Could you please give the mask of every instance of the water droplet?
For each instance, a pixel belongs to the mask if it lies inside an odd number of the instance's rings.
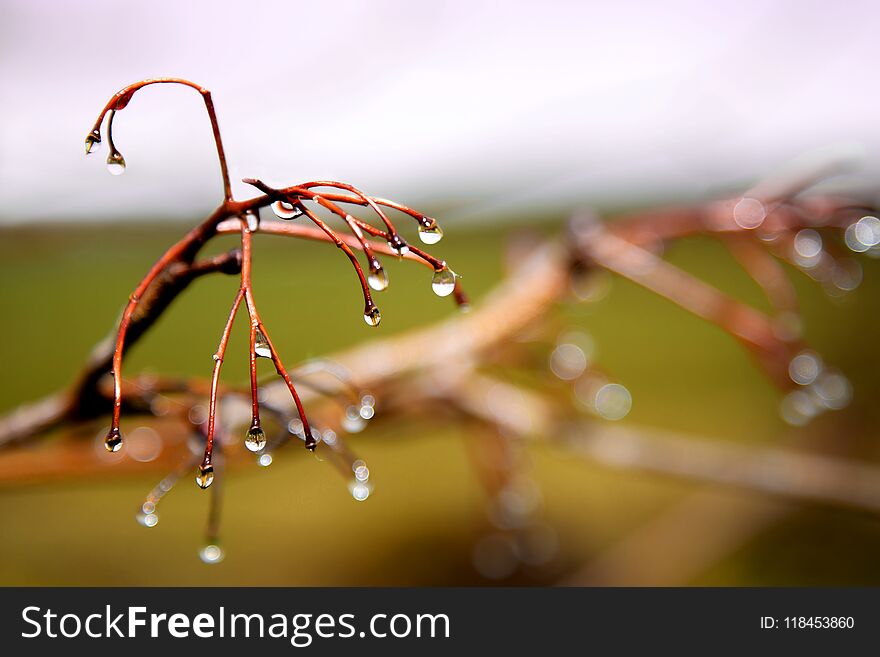
[[[811,387],[812,392],[817,396],[821,405],[829,409],[835,410],[839,410],[847,406],[850,402],[852,398],[852,386],[848,379],[841,372],[831,371],[821,372],[821,374]]]
[[[142,508],[142,512],[145,514],[149,514],[154,513],[156,506],[154,502],[148,500],[143,503]]]
[[[196,475],[196,481],[200,488],[205,489],[209,487],[213,483],[214,477],[214,471],[213,466],[209,464],[210,465],[200,465]]]
[[[864,247],[871,248],[880,244],[880,219],[873,216],[865,216],[855,223],[853,229],[855,240]]]
[[[747,229],[754,229],[760,226],[766,217],[766,210],[762,202],[757,199],[744,197],[738,201],[733,210],[733,217],[736,224],[742,228]]]
[[[789,364],[789,375],[791,380],[800,385],[805,386],[814,382],[822,371],[822,361],[818,354],[811,351],[802,351],[793,358]]]
[[[627,388],[619,384],[612,383],[602,386],[597,392],[595,398],[595,408],[599,415],[608,420],[619,420],[623,418],[630,412],[632,404],[632,397]]]
[[[104,444],[107,451],[112,453],[120,450],[123,443],[123,439],[120,430],[117,428],[113,428],[108,433],[105,439]]]
[[[158,524],[159,518],[157,514],[153,513],[139,513],[136,518],[138,523],[148,528],[154,527]]]
[[[838,289],[848,292],[856,289],[861,284],[863,276],[863,271],[861,265],[858,261],[848,258],[844,258],[835,262],[831,275],[831,281]]]
[[[360,482],[366,482],[369,478],[370,473],[368,467],[365,465],[360,465],[354,472],[356,480]]]
[[[272,464],[273,460],[273,456],[268,453],[264,453],[259,456],[258,461],[258,465],[263,467],[267,467]]]
[[[818,265],[821,260],[823,251],[823,243],[821,235],[816,231],[812,229],[802,229],[796,235],[793,241],[793,256],[796,263],[802,267],[809,269]]]
[[[354,481],[349,484],[349,489],[354,499],[360,502],[365,501],[369,496],[371,492],[371,486],[367,483],[358,481]]]
[[[256,329],[254,353],[259,357],[268,358],[272,357],[271,349],[268,340],[261,330]]]
[[[126,164],[124,159],[118,151],[115,151],[110,153],[107,159],[107,170],[113,175],[117,176],[121,175],[125,172]]]
[[[342,426],[345,431],[349,433],[357,433],[363,430],[366,426],[366,422],[360,413],[360,409],[351,404],[346,410],[345,416],[342,421]]]
[[[245,442],[246,448],[252,452],[257,452],[263,449],[266,444],[266,437],[265,433],[259,425],[252,425],[246,433]]]
[[[302,211],[299,207],[284,201],[276,201],[271,207],[274,214],[279,218],[285,220],[291,220],[301,215]]]
[[[368,277],[368,285],[374,290],[379,291],[383,291],[388,288],[389,282],[386,271],[381,267],[370,270]]]
[[[202,561],[207,564],[215,564],[220,562],[225,558],[225,553],[219,545],[214,544],[210,544],[203,547],[199,552],[199,556]]]
[[[444,266],[443,268],[435,271],[432,280],[432,288],[435,294],[441,297],[446,297],[453,293],[455,286],[456,273]]]
[[[432,245],[437,243],[443,238],[443,231],[434,221],[429,225],[420,225],[418,231],[420,240],[427,245]]]
[[[359,410],[360,416],[365,420],[369,420],[373,418],[375,414],[375,410],[373,406],[362,405]]]
[[[408,254],[410,250],[408,246],[402,238],[398,234],[394,233],[388,241],[388,246],[400,257]]]
[[[784,397],[780,405],[780,413],[784,421],[793,426],[804,426],[814,417],[821,412],[821,408],[817,406],[814,400],[809,393],[802,389],[794,390]]]
[[[379,310],[375,305],[371,308],[367,308],[364,314],[364,320],[368,325],[373,327],[378,326],[381,320],[381,314]]]
[[[259,216],[255,213],[249,212],[245,214],[245,219],[248,229],[251,233],[256,232],[259,228],[259,222],[260,224]]]
[[[86,137],[85,142],[85,151],[87,155],[94,153],[99,152],[101,147],[101,138],[99,133],[96,131],[91,133]]]
[[[550,359],[550,369],[559,378],[565,380],[573,380],[579,377],[583,373],[587,366],[587,358],[583,349],[579,345],[568,343],[564,343],[558,345],[551,354]]]

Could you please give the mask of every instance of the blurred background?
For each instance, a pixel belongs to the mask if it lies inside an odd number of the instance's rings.
[[[853,171],[823,183],[819,190],[875,200],[880,163],[874,72],[877,8],[870,2],[615,3],[361,2],[150,3],[131,7],[109,2],[52,3],[0,0],[0,285],[1,413],[69,385],[94,344],[109,331],[130,291],[160,253],[221,200],[220,182],[204,108],[189,89],[158,86],[141,92],[114,123],[114,137],[128,164],[125,176],[108,176],[101,158],[83,158],[83,139],[111,94],[137,79],[167,75],[191,79],[212,89],[234,181],[249,175],[280,185],[319,179],[340,180],[424,210],[441,220],[447,235],[433,251],[462,275],[475,307],[509,272],[509,244],[525,231],[531,244],[561,233],[571,212],[591,207],[610,217],[623,210],[733,195],[789,164],[845,159]],[[162,502],[161,523],[145,530],[134,514],[159,477],[148,465],[84,477],[74,472],[24,476],[0,453],[0,583],[7,585],[408,585],[596,583],[734,585],[880,584],[878,504],[792,499],[765,481],[757,492],[621,465],[621,459],[584,456],[546,440],[517,441],[518,479],[530,493],[529,549],[512,542],[476,472],[471,446],[484,432],[441,411],[372,424],[347,442],[370,466],[370,499],[358,503],[334,469],[298,449],[282,451],[268,469],[249,464],[231,471],[224,489],[223,563],[199,562],[206,496],[187,481]],[[632,410],[614,426],[664,432],[695,444],[757,450],[752,469],[772,468],[777,448],[859,464],[862,499],[880,501],[878,468],[880,268],[875,258],[859,257],[862,285],[852,293],[830,295],[806,275],[788,268],[801,302],[805,339],[853,383],[851,404],[807,423],[784,421],[779,409],[785,398],[730,336],[627,280],[608,276],[586,304],[563,299],[531,354],[527,386],[552,396],[572,395],[552,369],[554,348],[576,336],[583,353],[632,394]],[[383,323],[376,331],[364,326],[352,274],[336,253],[319,245],[259,236],[254,276],[262,311],[285,358],[296,363],[431,325],[456,313],[427,289],[430,274],[406,263],[388,264],[393,286],[381,298]],[[236,282],[211,276],[194,284],[128,358],[125,372],[205,377]],[[697,236],[668,245],[665,258],[748,303],[762,305],[761,293],[717,239]],[[245,358],[230,358],[223,377],[233,384],[247,381]],[[241,355],[247,339],[236,330],[230,352]],[[90,454],[100,422],[80,444]]]

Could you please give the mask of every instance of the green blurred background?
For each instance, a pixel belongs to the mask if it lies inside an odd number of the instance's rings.
[[[480,439],[466,428],[431,417],[367,429],[349,442],[369,464],[375,493],[364,503],[354,502],[338,472],[300,450],[284,450],[270,468],[246,467],[228,476],[223,523],[226,561],[209,567],[198,560],[207,500],[194,485],[178,485],[162,503],[161,523],[149,530],[134,522],[134,512],[157,478],[154,474],[0,487],[0,585],[441,585],[490,583],[472,565],[473,546],[489,531],[484,495],[468,461],[465,442]],[[806,340],[853,380],[855,395],[848,409],[824,415],[803,429],[790,428],[778,416],[781,393],[769,384],[742,349],[724,333],[630,283],[615,277],[609,296],[594,304],[564,306],[559,313],[594,338],[597,362],[631,390],[635,403],[624,423],[675,430],[713,440],[797,448],[824,434],[826,451],[877,461],[880,310],[880,263],[866,258],[864,284],[844,299],[831,299],[801,274],[792,273],[802,299]],[[0,234],[0,343],[2,350],[1,411],[40,397],[69,383],[94,343],[105,335],[138,278],[186,226],[140,222],[129,226],[6,228]],[[404,263],[388,263],[392,286],[380,297],[383,319],[379,329],[368,329],[360,317],[359,293],[349,268],[336,251],[316,244],[259,236],[255,240],[255,289],[264,317],[285,360],[295,362],[439,320],[455,310],[430,292],[428,270]],[[559,552],[545,568],[521,570],[501,583],[550,584],[562,579],[696,491],[695,484],[663,476],[606,469],[545,443],[526,448],[543,495],[543,520],[558,532]],[[874,516],[815,505],[801,505],[685,585],[880,584],[880,523]],[[208,376],[213,351],[236,284],[235,278],[215,276],[196,282],[129,356],[125,371]],[[490,222],[476,227],[453,223],[435,251],[461,273],[476,302],[502,278],[504,246],[513,228]],[[761,295],[718,242],[699,237],[670,245],[669,260],[762,308]],[[223,378],[231,382],[246,380],[245,358],[228,358]],[[553,234],[562,224],[553,216],[533,223]],[[247,349],[239,325],[230,348],[233,355]],[[675,555],[656,554],[658,564]]]

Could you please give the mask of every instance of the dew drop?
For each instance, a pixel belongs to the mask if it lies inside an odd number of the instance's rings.
[[[219,545],[214,544],[210,544],[203,547],[199,552],[199,556],[202,562],[209,564],[215,564],[220,562],[225,558],[225,553]]]
[[[360,409],[353,405],[347,408],[345,415],[342,421],[342,426],[345,431],[349,433],[357,433],[363,430],[366,425],[366,420],[360,415]]]
[[[279,218],[285,220],[290,220],[296,218],[302,214],[302,211],[299,207],[284,201],[276,201],[271,207],[274,214]]]
[[[822,409],[818,407],[813,398],[804,389],[798,389],[792,391],[784,397],[780,405],[780,414],[784,421],[793,426],[804,426],[814,417],[820,413]]]
[[[259,357],[268,358],[272,358],[271,349],[268,340],[261,330],[256,329],[254,353]]]
[[[408,246],[398,234],[394,233],[388,241],[388,246],[400,257],[408,254],[410,250]]]
[[[273,460],[273,456],[269,453],[265,453],[260,455],[258,459],[258,465],[263,467],[267,467],[272,464]]]
[[[435,294],[441,297],[446,297],[453,293],[455,285],[456,274],[446,266],[435,271],[432,280],[432,288]]]
[[[373,406],[362,405],[359,410],[360,417],[365,420],[369,420],[373,418],[375,414],[375,410]]]
[[[603,385],[596,393],[595,400],[595,408],[599,415],[608,420],[619,420],[625,417],[630,411],[632,404],[632,396],[628,389],[622,385],[614,383]]]
[[[85,153],[88,155],[100,151],[101,145],[101,141],[100,134],[96,131],[91,133],[86,137],[85,142]]]
[[[389,280],[386,271],[381,267],[369,270],[368,283],[373,290],[380,291],[384,291],[389,286]]]
[[[434,222],[427,226],[421,224],[418,230],[420,239],[424,244],[431,245],[438,243],[443,238],[443,230]]]
[[[364,314],[364,320],[366,324],[373,327],[378,326],[381,320],[381,315],[379,309],[375,306],[366,310]]]
[[[371,486],[367,483],[355,480],[355,481],[350,483],[349,488],[353,498],[357,501],[361,502],[366,500],[369,496],[371,492]]]
[[[126,164],[124,159],[118,151],[115,151],[110,153],[107,159],[107,168],[110,173],[115,176],[121,175],[125,172]]]
[[[148,528],[154,527],[158,524],[159,518],[157,514],[153,513],[139,513],[136,518],[138,523]]]
[[[253,425],[247,430],[245,438],[245,447],[252,452],[257,452],[263,449],[266,444],[266,437],[265,433],[261,427],[257,425]]]
[[[811,351],[802,351],[793,358],[789,364],[789,375],[792,381],[800,385],[805,386],[813,383],[818,377],[822,370],[822,361],[818,354]]]
[[[368,467],[364,464],[365,465],[359,465],[354,471],[355,478],[359,482],[366,482],[369,478],[370,475]]]
[[[259,228],[259,216],[252,212],[248,212],[245,216],[245,220],[247,225],[248,231],[252,233],[257,231]]]
[[[757,228],[763,223],[766,217],[766,209],[764,205],[760,200],[752,198],[744,197],[738,201],[733,210],[733,217],[736,224],[742,228],[750,230]]]
[[[854,224],[854,236],[858,243],[864,247],[871,248],[880,244],[880,219],[873,216],[865,216]]]
[[[214,470],[212,465],[200,465],[195,478],[198,485],[201,489],[206,489],[213,483],[214,477]]]
[[[107,451],[113,453],[119,451],[121,448],[123,443],[123,439],[119,429],[117,427],[110,430],[105,439],[104,444]]]
[[[844,375],[835,371],[823,371],[814,383],[812,387],[812,392],[818,397],[820,404],[826,408],[834,410],[839,410],[847,406],[851,401],[853,392],[852,385]]]

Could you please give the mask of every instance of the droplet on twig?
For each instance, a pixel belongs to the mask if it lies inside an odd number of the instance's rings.
[[[122,436],[120,430],[117,428],[112,428],[107,435],[104,444],[107,451],[112,453],[120,450],[122,446],[123,442]]]
[[[381,320],[381,314],[377,306],[373,306],[366,309],[364,315],[364,320],[366,324],[373,327],[378,326]]]
[[[420,225],[418,231],[420,240],[427,245],[432,245],[437,243],[443,238],[443,231],[434,220],[429,220],[431,223]]]
[[[279,218],[285,220],[290,220],[296,218],[302,214],[302,211],[299,207],[284,201],[276,201],[271,207],[274,214]]]
[[[205,489],[209,487],[213,483],[214,477],[214,470],[213,466],[209,464],[205,465],[204,464],[199,466],[195,479],[200,488]]]
[[[265,433],[259,425],[253,425],[247,430],[245,438],[245,447],[252,452],[257,452],[263,449],[267,442]]]
[[[199,556],[202,561],[207,564],[215,564],[221,562],[225,556],[225,552],[219,545],[213,544],[209,544],[200,549]]]
[[[252,212],[245,213],[245,219],[248,231],[252,233],[257,231],[259,228],[259,224],[260,222],[259,217],[256,213]]]
[[[126,164],[122,155],[117,151],[113,151],[108,155],[107,162],[107,170],[113,175],[117,176],[121,175],[125,172]]]
[[[384,291],[389,286],[389,280],[386,271],[380,266],[376,268],[371,268],[368,277],[368,284],[373,290],[380,291]]]
[[[789,375],[792,381],[800,385],[805,386],[813,383],[818,377],[822,371],[823,366],[822,361],[818,354],[808,350],[804,350],[791,359],[789,366]]]
[[[271,349],[268,340],[264,334],[260,329],[256,329],[254,352],[259,357],[268,358],[272,357]]]
[[[410,250],[405,241],[397,233],[393,233],[387,243],[390,248],[400,257],[408,254]]]
[[[435,294],[441,297],[446,297],[453,293],[455,286],[456,274],[445,265],[440,269],[435,270],[432,280],[432,288]]]

